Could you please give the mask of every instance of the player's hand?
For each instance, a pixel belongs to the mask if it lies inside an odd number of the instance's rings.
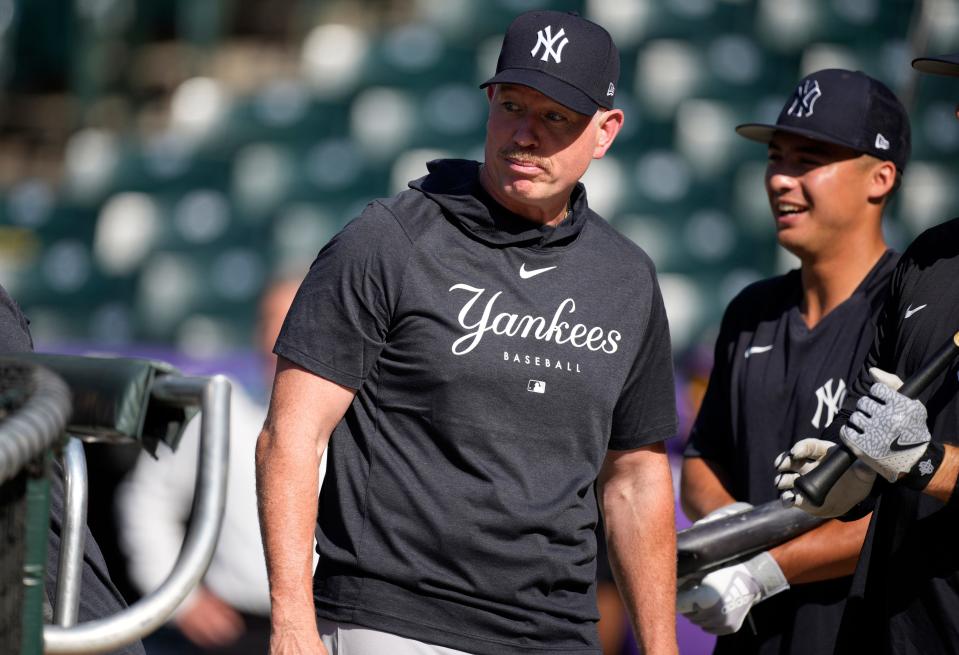
[[[787,580],[773,557],[766,551],[749,559],[711,572],[700,580],[690,580],[681,585],[677,594],[677,610],[704,630],[716,635],[730,634],[739,630],[751,608],[760,602],[789,588]]]
[[[246,629],[243,619],[237,611],[206,588],[200,585],[191,597],[190,604],[177,614],[174,621],[179,630],[193,643],[206,649],[228,645],[236,641]]]
[[[794,488],[795,480],[817,467],[830,451],[839,446],[834,442],[813,438],[799,440],[789,451],[780,454],[774,462],[777,473],[774,482],[781,495],[783,505],[799,507],[811,515],[828,518],[844,515],[868,496],[875,482],[876,475],[874,471],[858,460],[848,469],[832,488],[821,506],[815,505]]]
[[[841,439],[859,459],[890,482],[894,482],[913,468],[926,450],[931,438],[926,422],[927,412],[923,404],[897,392],[903,383],[897,376],[873,367],[870,371],[877,381],[870,389],[870,394],[859,399],[856,411],[840,431]]]

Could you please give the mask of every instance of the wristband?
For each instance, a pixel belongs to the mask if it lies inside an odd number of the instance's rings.
[[[926,487],[933,477],[943,461],[945,454],[945,448],[941,443],[935,442],[930,442],[923,454],[909,472],[897,482],[909,488],[921,491]]]

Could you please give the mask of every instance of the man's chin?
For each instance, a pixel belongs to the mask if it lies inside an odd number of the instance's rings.
[[[803,241],[798,235],[790,233],[790,230],[780,230],[777,234],[777,241],[780,247],[801,260],[809,258],[812,253],[808,244]]]
[[[504,192],[511,197],[519,201],[531,201],[539,198],[543,195],[541,185],[531,180],[523,179],[518,179],[506,184],[504,188]]]

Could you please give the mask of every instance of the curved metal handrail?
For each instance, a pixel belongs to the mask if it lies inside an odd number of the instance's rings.
[[[75,625],[78,619],[84,548],[86,534],[88,499],[88,479],[85,455],[82,442],[76,438],[70,438],[65,447],[63,455],[65,496],[64,511],[59,558],[58,579],[53,619],[55,624],[64,627]]]
[[[44,625],[44,649],[46,653],[96,653],[117,649],[150,633],[162,625],[205,574],[213,555],[219,535],[225,504],[228,464],[230,383],[223,375],[205,378],[165,376],[153,383],[152,396],[156,399],[173,405],[191,405],[199,402],[201,409],[200,453],[196,486],[194,513],[179,556],[173,570],[159,588],[116,615],[68,627]]]

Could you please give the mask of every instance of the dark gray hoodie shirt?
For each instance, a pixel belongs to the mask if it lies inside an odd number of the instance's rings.
[[[582,184],[572,194],[570,216],[554,229],[528,222],[497,205],[479,186],[477,162],[446,160],[429,163],[429,173],[394,198],[373,202],[320,252],[299,292],[276,344],[275,352],[325,378],[359,391],[331,438],[329,467],[320,497],[318,547],[321,558],[313,586],[319,615],[483,655],[525,652],[597,653],[595,579],[597,505],[593,485],[608,449],[632,449],[669,438],[676,430],[672,366],[667,322],[653,264],[645,254],[588,208]]]

